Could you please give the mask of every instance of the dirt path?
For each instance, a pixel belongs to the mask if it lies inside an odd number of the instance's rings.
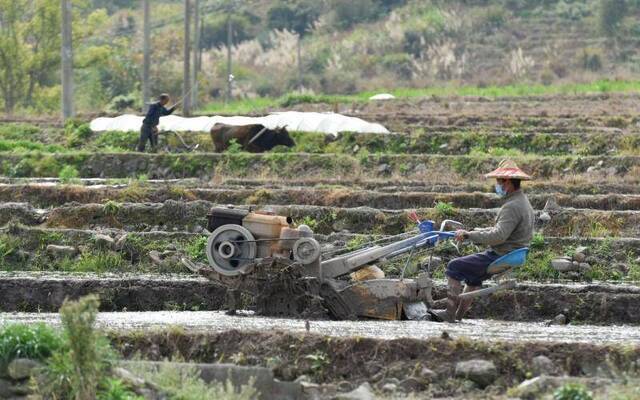
[[[397,339],[401,338],[424,339],[439,337],[446,331],[453,338],[465,337],[493,341],[534,341],[595,344],[616,343],[632,345],[640,345],[640,329],[636,326],[617,325],[607,326],[579,325],[547,326],[543,323],[528,323],[486,320],[467,320],[462,323],[450,324],[416,321],[310,321],[310,333],[340,337],[363,337],[375,339]],[[98,324],[105,328],[126,331],[140,329],[151,330],[174,326],[178,326],[190,331],[217,333],[233,330],[238,330],[242,332],[283,330],[289,333],[300,333],[305,331],[305,321],[296,319],[268,318],[254,316],[250,314],[238,316],[228,316],[221,312],[134,312],[116,313],[107,312],[99,314]],[[57,325],[59,322],[58,315],[53,313],[1,313],[0,324],[15,322],[27,323],[44,322]]]

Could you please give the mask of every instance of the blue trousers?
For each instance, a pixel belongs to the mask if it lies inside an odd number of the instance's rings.
[[[457,258],[450,261],[447,266],[445,274],[449,277],[462,282],[466,282],[467,285],[474,286],[481,286],[483,281],[489,278],[487,271],[488,266],[494,261],[500,257],[498,254],[490,250],[488,250],[483,252]]]

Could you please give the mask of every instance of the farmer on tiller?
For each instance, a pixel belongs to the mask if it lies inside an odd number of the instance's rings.
[[[484,176],[488,178],[496,178],[495,192],[505,200],[497,215],[495,227],[486,228],[476,228],[472,231],[460,230],[456,231],[455,240],[462,241],[467,239],[475,243],[490,246],[486,251],[454,259],[449,262],[446,269],[448,280],[447,305],[446,310],[435,311],[434,315],[441,320],[449,322],[462,319],[464,315],[470,308],[473,301],[472,298],[462,300],[458,297],[462,292],[462,282],[466,283],[465,293],[480,289],[482,282],[488,278],[487,269],[492,262],[513,250],[529,246],[533,236],[535,217],[532,207],[527,197],[521,189],[520,185],[522,180],[531,180],[530,176],[524,172],[511,160],[503,160],[497,169]]]

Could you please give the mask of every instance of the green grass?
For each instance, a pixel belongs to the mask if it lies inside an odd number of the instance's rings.
[[[65,165],[60,171],[58,175],[59,178],[62,184],[67,184],[80,181],[79,180],[79,174],[78,170],[74,167],[69,165]]]
[[[201,261],[203,262],[206,261],[206,253],[205,251],[208,239],[208,235],[202,235],[191,241],[186,245],[185,250],[187,254],[192,260]]]
[[[324,103],[328,104],[362,102],[367,102],[370,96],[384,92],[393,94],[396,98],[412,98],[434,96],[442,97],[450,96],[514,97],[540,95],[564,94],[606,93],[615,92],[631,92],[640,90],[640,81],[630,80],[614,80],[603,79],[588,83],[572,83],[557,85],[529,84],[522,83],[504,86],[437,86],[425,88],[409,88],[385,89],[363,92],[352,95],[315,95],[290,93],[279,98],[264,98],[235,100],[226,105],[221,103],[210,103],[197,112],[201,114],[219,113],[224,114],[245,114],[253,112],[263,112],[269,109],[279,109],[305,103]]]
[[[101,390],[98,394],[97,399],[100,400],[144,400],[144,397],[136,395],[124,382],[119,379],[106,379],[101,385]]]
[[[23,139],[26,137],[30,137],[34,136],[39,133],[41,129],[35,125],[18,123],[8,123],[0,125],[0,138],[10,140],[16,140]]]
[[[583,385],[574,383],[568,383],[554,391],[553,396],[553,400],[593,400],[593,396],[591,392]]]
[[[454,216],[456,213],[456,209],[451,203],[445,202],[437,202],[434,207],[435,212],[437,216],[441,219],[445,219]]]
[[[261,97],[261,98],[237,100],[232,101],[227,104],[220,102],[209,103],[201,109],[197,111],[197,114],[209,114],[213,113],[228,114],[248,114],[259,110],[263,111],[269,108],[275,107],[277,101],[271,98]]]
[[[130,265],[119,253],[111,252],[98,252],[94,254],[82,254],[78,260],[61,260],[57,270],[69,272],[95,272],[99,273],[121,271],[126,270]]]
[[[5,366],[15,358],[28,358],[43,361],[62,346],[62,339],[59,333],[52,328],[42,323],[28,325],[24,324],[14,324],[5,326],[0,329],[0,366]]]
[[[545,281],[558,279],[559,275],[557,271],[551,267],[551,260],[555,258],[554,254],[550,252],[542,250],[536,250],[532,249],[524,266],[521,267],[516,270],[516,274],[519,279],[537,281]]]

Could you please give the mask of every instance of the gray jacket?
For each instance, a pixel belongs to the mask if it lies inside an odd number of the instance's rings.
[[[500,255],[503,255],[513,250],[524,247],[528,247],[533,236],[535,217],[534,211],[528,199],[522,191],[522,189],[506,195],[505,202],[498,212],[496,219],[496,223],[495,227],[476,230],[469,232],[469,239],[475,243],[487,245],[494,251]]]

